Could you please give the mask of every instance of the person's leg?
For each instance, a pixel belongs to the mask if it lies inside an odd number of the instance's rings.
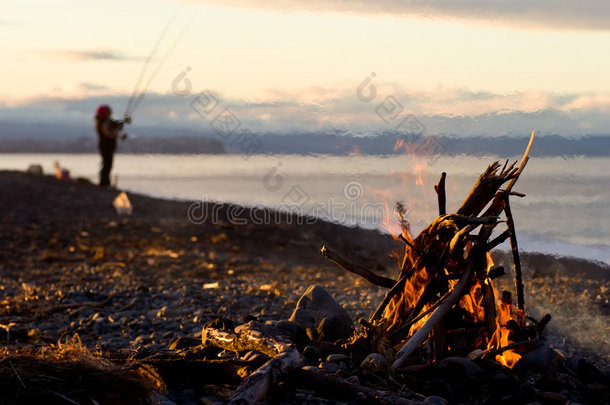
[[[110,186],[110,174],[112,167],[113,161],[113,157],[115,146],[112,144],[103,141],[100,145],[100,151],[102,158],[102,168],[100,172],[100,186]]]

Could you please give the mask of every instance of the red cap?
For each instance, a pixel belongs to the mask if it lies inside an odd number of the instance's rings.
[[[103,119],[108,118],[111,114],[111,110],[109,106],[105,104],[99,106],[96,111],[96,118]]]

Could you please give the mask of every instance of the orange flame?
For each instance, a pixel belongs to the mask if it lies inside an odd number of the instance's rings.
[[[508,292],[500,295],[494,286],[493,290],[496,300],[496,329],[486,348],[490,350],[501,348],[513,343],[510,339],[510,330],[507,325],[510,320],[515,320],[519,326],[523,326],[525,318],[524,312],[512,305],[512,298]],[[496,356],[496,361],[501,364],[511,369],[522,356],[511,350],[507,350]],[[493,267],[494,263],[489,253],[487,253],[488,265],[488,272]],[[492,284],[488,278],[489,283]]]
[[[422,176],[422,172],[423,174],[425,167],[426,169],[426,165],[425,163],[417,162],[414,169],[414,173],[417,177],[416,181],[416,185],[421,186],[425,185]]]

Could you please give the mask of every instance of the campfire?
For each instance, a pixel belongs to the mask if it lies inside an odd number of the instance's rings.
[[[523,157],[519,162],[492,163],[480,176],[457,211],[451,214],[446,213],[445,172],[434,188],[437,194],[439,215],[415,237],[411,236],[407,221],[403,217],[401,234],[395,237],[404,243],[404,254],[397,278],[384,277],[352,262],[330,247],[323,246],[320,253],[345,270],[362,276],[371,283],[387,290],[386,295],[368,320],[359,319],[360,330],[347,338],[338,340],[330,346],[342,353],[328,357],[348,359],[364,379],[376,372],[387,373],[385,378],[375,377],[376,385],[388,386],[402,371],[453,361],[493,361],[498,367],[513,368],[526,353],[540,347],[537,342],[551,315],[546,315],[539,321],[525,315],[523,282],[514,222],[510,206],[511,198],[525,196],[512,189],[525,168],[534,136],[533,132]],[[261,399],[277,376],[288,373],[318,390],[327,390],[348,398],[352,395],[357,402],[411,403],[396,393],[379,391],[327,374],[313,373],[304,366],[300,351],[307,360],[317,349],[303,349],[304,342],[293,326],[279,323],[273,329],[254,320],[235,328],[218,321],[203,328],[202,341],[209,347],[217,347],[236,352],[254,349],[271,357],[234,392],[232,403],[252,403]],[[511,245],[515,279],[513,291],[498,291],[492,280],[505,275],[504,268],[495,266],[489,252],[508,239]],[[330,324],[339,322],[340,317],[315,320],[304,339],[308,342],[320,341],[321,348],[325,347],[321,337]],[[296,315],[302,302],[312,302],[315,295],[321,293],[311,286],[302,297],[290,320],[304,327]],[[314,364],[325,356],[313,356]],[[324,313],[325,301],[317,310]],[[415,392],[410,398],[418,398]]]
[[[525,197],[512,189],[527,164],[529,151],[534,137],[533,131],[530,142],[519,164],[494,162],[481,175],[455,214],[446,214],[445,172],[434,188],[438,197],[439,216],[412,239],[407,222],[403,220],[403,232],[397,237],[405,243],[405,249],[400,272],[397,280],[381,277],[352,263],[327,247],[323,247],[321,253],[344,269],[358,274],[380,287],[389,287],[389,291],[369,320],[360,322],[366,332],[352,339],[351,346],[355,347],[370,339],[371,330],[382,335],[371,339],[397,350],[392,367],[399,368],[404,364],[437,361],[449,356],[494,357],[501,364],[510,368],[521,358],[519,351],[527,348],[528,341],[538,336],[551,317],[547,315],[539,322],[525,317],[523,285],[515,228],[509,201],[511,197]],[[514,262],[516,304],[510,291],[497,291],[493,284],[493,279],[504,275],[503,267],[495,267],[489,251],[509,238]],[[507,228],[492,239],[492,233],[502,223]]]

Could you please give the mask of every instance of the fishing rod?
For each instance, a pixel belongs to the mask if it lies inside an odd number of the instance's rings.
[[[141,71],[131,96],[124,114],[125,117],[131,117],[147,93],[150,86],[164,64],[171,55],[190,26],[197,15],[193,15],[160,60],[156,68],[149,77],[141,91],[140,88],[141,83],[149,66],[161,43],[167,34],[170,27],[175,19],[180,13],[184,6],[184,3],[176,11],[167,23],[156,42]]]
[[[183,8],[184,8],[185,4],[180,5],[171,17],[167,22],[158,37],[141,70],[135,86],[133,90],[127,105],[124,116],[128,116],[132,108],[132,105],[136,97],[139,92],[139,88],[144,77],[150,64],[158,49],[161,43],[167,34],[171,25],[180,13]]]
[[[132,104],[130,111],[126,112],[130,116],[138,107],[145,96],[152,82],[164,64],[171,55],[190,26],[194,20],[196,16],[193,16],[188,22],[180,33],[176,38],[170,47],[163,56],[156,68],[151,75],[145,85],[143,89]]]

